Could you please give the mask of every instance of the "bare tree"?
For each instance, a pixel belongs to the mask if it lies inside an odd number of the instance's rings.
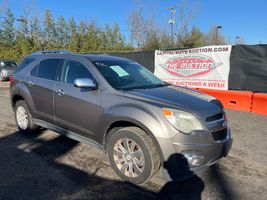
[[[133,47],[137,47],[139,49],[143,49],[147,47],[158,46],[159,40],[159,35],[160,31],[156,24],[155,20],[156,10],[156,5],[149,5],[150,11],[151,16],[145,17],[144,16],[143,12],[144,6],[140,0],[136,0],[136,6],[135,11],[134,9],[132,13],[130,13],[128,18],[131,38],[131,43]],[[150,42],[152,43],[154,44],[150,44]]]
[[[245,40],[243,36],[240,36],[238,39],[238,44],[245,44]]]
[[[142,9],[140,8],[138,8],[129,15],[130,28],[131,32],[131,42],[132,46],[136,46],[138,47],[142,46],[144,42],[144,38],[142,32],[143,34],[144,24],[144,18],[142,14]]]
[[[190,2],[187,0],[182,0],[178,7],[178,12],[176,27],[177,31],[176,36],[177,34],[177,46],[180,47],[184,47],[183,45],[190,35],[191,31],[191,24],[194,18],[195,18],[199,11],[199,1],[197,0],[193,1],[195,2]]]
[[[20,16],[20,23],[19,34],[26,38],[29,37],[30,31],[30,25],[29,20],[30,22],[30,17],[32,9],[28,6],[23,8],[23,15]]]
[[[227,44],[225,37],[222,35],[220,31],[216,30],[217,29],[217,25],[213,25],[213,27],[212,25],[209,32],[205,34],[204,39],[204,44],[207,45],[216,45],[214,44],[222,45]]]

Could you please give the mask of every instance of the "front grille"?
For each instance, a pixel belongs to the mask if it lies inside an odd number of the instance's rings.
[[[215,141],[220,141],[226,139],[227,135],[227,128],[217,131],[211,133],[214,140]]]
[[[223,118],[224,114],[223,113],[219,113],[214,115],[213,115],[206,118],[206,122],[210,122],[218,120]]]

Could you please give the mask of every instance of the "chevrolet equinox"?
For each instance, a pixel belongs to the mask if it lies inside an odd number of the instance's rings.
[[[113,168],[119,177],[127,181],[137,184],[144,183],[160,170],[162,177],[166,180],[174,180],[187,175],[186,170],[193,174],[215,163],[221,158],[227,155],[231,147],[232,141],[227,120],[222,104],[214,98],[194,90],[176,86],[165,83],[144,67],[129,59],[100,54],[76,54],[62,50],[36,52],[26,57],[19,66],[10,82],[11,102],[14,110],[16,123],[21,133],[29,133],[39,127],[46,128],[65,135],[78,141],[89,144],[106,152]]]

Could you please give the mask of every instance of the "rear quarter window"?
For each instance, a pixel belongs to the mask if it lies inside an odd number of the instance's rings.
[[[24,59],[23,60],[19,65],[16,71],[17,72],[21,71],[22,70],[36,59],[34,58],[30,58],[28,57]]]

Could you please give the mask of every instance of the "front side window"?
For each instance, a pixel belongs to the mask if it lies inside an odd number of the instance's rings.
[[[116,89],[122,90],[137,89],[146,89],[164,86],[166,85],[163,81],[156,77],[154,74],[144,67],[135,62],[120,60],[112,60],[106,61],[96,60],[92,62],[94,63],[96,67],[104,77],[109,83],[110,85]]]
[[[93,80],[94,80],[92,75],[86,67],[81,63],[77,61],[69,60],[67,60],[64,65],[64,68],[62,82],[72,84],[74,84],[75,79],[82,78],[89,78]]]
[[[56,80],[57,74],[57,72],[63,61],[62,59],[48,59],[40,62],[40,64],[31,71],[31,75],[34,76],[45,79],[50,80]]]

